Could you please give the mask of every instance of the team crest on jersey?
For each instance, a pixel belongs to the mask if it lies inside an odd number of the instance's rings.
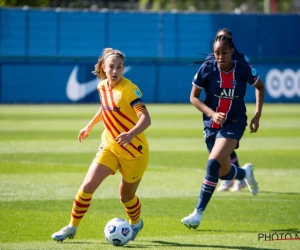
[[[141,98],[141,96],[140,92],[136,89],[134,91],[136,96],[139,98]]]
[[[114,93],[113,97],[115,102],[119,102],[121,99],[121,94],[119,93]]]
[[[234,79],[235,80],[231,80],[233,81],[231,82],[234,87],[237,85],[237,81]]]

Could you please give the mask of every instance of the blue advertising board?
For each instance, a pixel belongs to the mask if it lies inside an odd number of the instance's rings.
[[[18,63],[7,63],[1,64],[1,94],[0,99],[2,103],[68,103],[77,102],[81,103],[90,102],[99,102],[99,97],[96,88],[99,81],[92,73],[94,64],[88,63],[49,63],[22,62]],[[189,66],[185,63],[179,63],[126,61],[124,76],[130,79],[139,86],[143,93],[143,98],[145,102],[152,103],[188,103],[191,87],[193,77],[196,73],[199,66]],[[266,91],[265,102],[300,102],[300,66],[296,63],[257,63],[254,65],[265,85]],[[255,88],[249,85],[247,88],[246,102],[255,102]]]
[[[101,10],[97,11],[38,9],[20,9],[0,8],[0,103],[50,103],[95,102],[100,101],[96,89],[98,80],[91,73],[98,57],[104,48],[111,47],[121,50],[127,57],[125,75],[140,87],[143,92],[145,102],[158,103],[188,103],[192,80],[199,66],[187,66],[199,56],[203,57],[212,51],[212,42],[217,30],[225,27],[231,30],[236,48],[247,55],[265,83],[266,89],[265,102],[300,102],[300,52],[299,48],[300,32],[296,32],[300,25],[300,15],[261,15],[249,14],[245,15],[178,12],[174,13],[160,12],[134,12]],[[255,102],[255,90],[250,85],[247,90],[246,102]]]

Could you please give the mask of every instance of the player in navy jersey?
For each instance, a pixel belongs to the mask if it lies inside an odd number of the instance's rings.
[[[242,180],[237,180],[234,184],[234,180],[222,180],[217,190],[218,191],[228,191],[230,187],[232,189],[230,190],[234,192],[239,191],[245,187],[246,187],[246,183],[244,179],[240,179]],[[239,52],[236,50],[234,50],[231,59],[250,66],[250,61],[248,57],[244,54]],[[218,30],[216,34],[216,36],[223,35],[231,37],[232,40],[233,38],[232,32],[229,29],[225,28],[221,28],[223,29]],[[236,151],[233,151],[230,156],[231,162],[233,164],[238,167],[240,167],[237,154],[236,155]],[[210,53],[206,58],[206,60],[213,59],[214,59],[214,53]]]
[[[206,167],[206,174],[204,178],[200,192],[200,196],[194,212],[180,221],[187,227],[196,229],[199,225],[206,207],[218,183],[218,179],[224,180],[245,179],[247,185],[250,191],[253,195],[257,195],[259,188],[254,176],[254,166],[249,163],[240,168],[230,163],[230,154],[237,148],[245,130],[247,125],[247,121],[246,108],[244,100],[247,85],[253,85],[256,89],[256,108],[254,117],[251,120],[249,127],[251,133],[256,132],[259,127],[259,121],[261,116],[264,97],[264,86],[255,69],[231,59],[235,47],[232,41],[231,37],[220,35],[215,38],[213,48],[215,59],[206,61],[202,64],[194,78],[190,98],[191,103],[200,111],[203,113],[203,119],[206,145],[209,152],[209,156]],[[204,103],[199,99],[202,89],[207,94]]]

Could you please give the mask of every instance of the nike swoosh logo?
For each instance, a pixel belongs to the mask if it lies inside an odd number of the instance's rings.
[[[76,102],[77,101],[83,98],[91,93],[96,90],[98,83],[102,80],[100,79],[96,79],[83,83],[79,83],[77,79],[78,66],[75,66],[70,75],[67,83],[66,90],[66,94],[69,100]],[[128,66],[124,68],[124,70],[123,75],[131,70],[131,66]]]

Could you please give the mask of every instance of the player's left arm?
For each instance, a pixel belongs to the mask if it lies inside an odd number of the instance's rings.
[[[138,107],[138,111],[137,112],[137,107],[133,107],[136,112],[139,119],[138,120],[134,127],[127,132],[123,132],[116,137],[116,140],[119,145],[127,146],[132,140],[134,137],[141,133],[148,128],[151,124],[151,119],[147,109],[146,108],[144,104],[137,104],[141,107]]]
[[[135,126],[129,131],[128,131],[132,136],[132,138],[143,132],[145,130],[151,125],[151,119],[147,109],[146,108],[144,104],[143,106],[145,107],[138,111],[137,115],[139,119]]]
[[[250,133],[254,133],[258,131],[259,125],[259,121],[262,114],[262,110],[264,99],[264,95],[265,91],[264,88],[264,84],[261,79],[257,74],[256,70],[253,68],[252,67],[251,74],[251,78],[250,83],[252,79],[252,81],[254,81],[253,85],[255,88],[256,103],[255,114],[253,118],[252,118],[249,126],[250,130]]]

